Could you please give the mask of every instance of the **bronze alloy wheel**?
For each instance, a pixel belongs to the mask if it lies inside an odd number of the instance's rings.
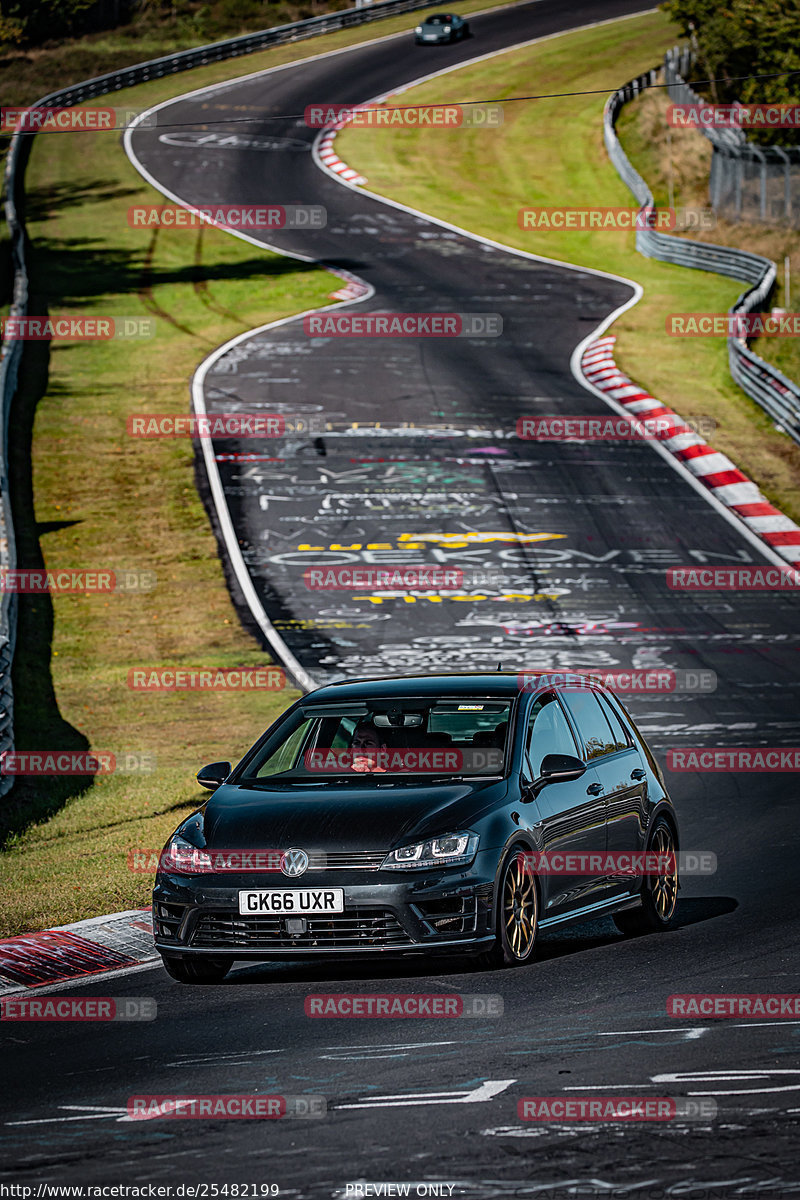
[[[623,911],[614,915],[614,922],[622,933],[634,935],[667,930],[673,926],[677,908],[677,897],[679,884],[676,839],[671,825],[664,817],[659,817],[652,831],[648,845],[648,851],[662,855],[669,854],[674,856],[672,866],[657,875],[646,875],[641,893],[641,907]]]
[[[500,892],[500,904],[498,918],[498,943],[496,957],[506,965],[521,965],[532,958],[536,937],[538,921],[538,901],[535,882],[526,854],[519,849],[512,853],[504,868]]]
[[[663,874],[648,877],[648,885],[652,894],[653,905],[662,923],[667,924],[673,916],[677,902],[678,882],[678,874],[675,847],[671,831],[664,821],[656,828],[650,849],[654,853],[672,856],[672,869],[665,869]]]

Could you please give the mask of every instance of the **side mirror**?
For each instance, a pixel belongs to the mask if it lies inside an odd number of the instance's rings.
[[[231,772],[231,763],[222,761],[214,763],[203,767],[196,775],[197,781],[201,786],[210,790],[215,790],[222,784]]]
[[[578,780],[586,771],[586,764],[575,756],[562,754],[550,753],[543,758],[540,768],[540,776],[534,781],[532,786],[537,794],[546,784]]]

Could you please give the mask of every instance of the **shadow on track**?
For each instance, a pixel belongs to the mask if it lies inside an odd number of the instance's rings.
[[[354,959],[330,961],[307,959],[296,962],[260,963],[246,966],[241,963],[220,986],[305,982],[356,982],[392,980],[408,978],[477,975],[490,979],[504,973],[486,969],[469,956],[454,955],[440,957],[415,955],[402,959],[375,956],[367,961]],[[632,940],[618,931],[609,917],[561,931],[542,933],[537,943],[536,956],[529,969],[535,971],[537,964],[559,960],[575,954]],[[679,901],[675,934],[681,928],[729,914],[738,908],[738,901],[728,897],[704,897]],[[655,939],[671,934],[638,935]]]

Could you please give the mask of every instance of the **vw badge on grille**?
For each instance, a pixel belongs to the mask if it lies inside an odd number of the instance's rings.
[[[293,848],[288,850],[282,855],[281,860],[280,869],[286,876],[295,877],[302,875],[307,870],[309,863],[308,855],[301,849]]]

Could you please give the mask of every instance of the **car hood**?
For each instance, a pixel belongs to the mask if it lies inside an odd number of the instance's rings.
[[[235,783],[221,786],[205,806],[203,832],[207,848],[286,849],[294,845],[309,850],[334,852],[348,850],[387,850],[416,838],[445,833],[470,826],[483,812],[497,804],[507,792],[507,779],[472,782],[337,786],[328,785],[318,788],[255,788]]]

